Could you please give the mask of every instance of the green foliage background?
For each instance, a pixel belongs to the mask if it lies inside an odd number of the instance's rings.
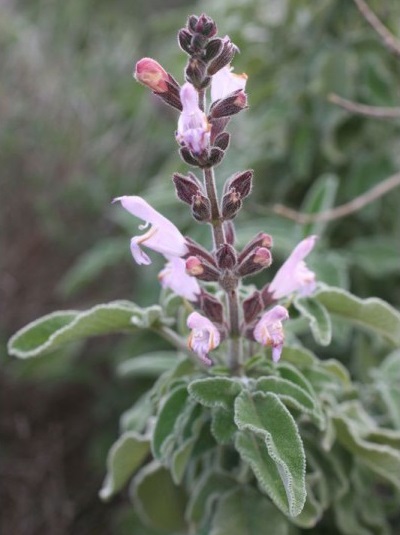
[[[300,237],[311,231],[273,214],[271,207],[276,201],[297,209],[305,209],[312,186],[330,180],[334,205],[350,200],[399,170],[398,121],[383,121],[353,116],[326,101],[330,92],[371,105],[397,106],[400,99],[400,61],[391,55],[349,0],[231,0],[175,6],[153,2],[137,3],[71,0],[52,4],[39,0],[27,4],[10,2],[3,8],[0,23],[0,114],[1,218],[2,244],[1,309],[3,341],[26,322],[57,307],[74,308],[113,299],[132,299],[143,306],[156,302],[159,291],[156,275],[162,261],[155,259],[151,270],[132,265],[127,239],[136,231],[132,219],[110,205],[111,198],[124,194],[140,194],[187,233],[208,245],[208,230],[192,224],[189,212],[177,204],[170,178],[173,171],[186,169],[178,160],[174,132],[177,116],[131,79],[134,62],[142,56],[154,56],[181,82],[185,58],[173,38],[189,13],[205,11],[217,20],[221,34],[229,34],[242,52],[235,60],[235,71],[248,73],[249,111],[235,118],[230,155],[216,171],[221,183],[231,172],[250,167],[255,169],[255,194],[241,213],[237,226],[241,243],[260,229],[273,234],[275,258],[283,257]],[[94,480],[103,474],[106,452],[116,435],[116,418],[151,382],[152,378],[118,380],[113,371],[123,360],[155,349],[153,340],[141,334],[133,339],[112,338],[101,344],[71,346],[59,360],[45,357],[30,363],[9,361],[3,352],[3,378],[24,386],[28,380],[40,385],[82,384],[93,393],[92,407],[103,430],[92,430],[90,446],[84,453],[93,465]],[[321,238],[313,260],[321,280],[350,288],[357,296],[380,296],[398,308],[400,300],[400,246],[399,191],[395,191],[354,215],[317,228]],[[344,330],[328,352],[348,366],[354,378],[366,384],[384,352],[374,338]],[[370,1],[370,5],[394,33],[400,36],[400,6],[396,0]],[[110,512],[112,533],[129,533],[136,520],[119,502]]]

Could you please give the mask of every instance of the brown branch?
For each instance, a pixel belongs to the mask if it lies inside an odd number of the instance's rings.
[[[354,0],[354,1],[362,15],[365,19],[371,26],[381,38],[383,42],[387,49],[400,58],[400,42],[388,29],[380,20],[369,7],[364,0]]]
[[[321,213],[310,214],[299,212],[280,204],[276,204],[272,206],[272,211],[281,216],[301,224],[305,224],[317,222],[325,222],[345,217],[360,210],[365,206],[376,200],[386,194],[400,185],[400,172],[384,180],[366,192],[355,198],[353,200]]]
[[[382,107],[365,105],[357,102],[345,99],[334,93],[328,94],[328,101],[341,107],[347,111],[353,113],[361,115],[381,119],[400,119],[400,107]]]

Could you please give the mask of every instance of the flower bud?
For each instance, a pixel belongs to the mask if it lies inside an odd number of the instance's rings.
[[[190,173],[186,176],[182,175],[178,173],[174,173],[173,180],[178,198],[187,204],[192,205],[193,199],[195,196],[201,192],[202,188],[194,174]]]
[[[209,264],[213,266],[217,269],[217,265],[213,257],[206,249],[189,237],[185,237],[186,244],[189,256],[195,256],[206,261]]]
[[[178,34],[178,41],[180,46],[183,51],[190,55],[192,51],[191,46],[192,35],[189,31],[185,29],[181,29]]]
[[[209,155],[207,159],[203,162],[201,166],[205,168],[215,167],[217,165],[221,162],[224,157],[225,153],[225,152],[217,147],[212,147]]]
[[[211,205],[209,199],[203,195],[199,191],[193,198],[191,205],[192,209],[192,214],[194,218],[198,221],[203,222],[209,222],[211,218]]]
[[[221,209],[223,219],[226,220],[233,219],[237,214],[241,208],[242,204],[241,195],[233,187],[223,196],[222,203],[222,211]]]
[[[134,74],[135,79],[152,90],[158,93],[163,93],[169,90],[167,83],[169,80],[169,75],[158,62],[151,58],[143,58],[136,63]]]
[[[269,249],[262,247],[258,247],[253,250],[239,265],[237,269],[237,274],[242,277],[254,274],[270,266],[272,262],[272,256]]]
[[[235,235],[235,230],[234,226],[230,220],[224,222],[223,227],[224,225],[225,236],[226,242],[230,244],[230,245],[234,245],[236,236]]]
[[[201,60],[197,58],[191,58],[189,61],[185,71],[186,78],[188,82],[190,82],[193,86],[197,88],[201,88],[205,78],[206,72],[206,64]]]
[[[224,151],[228,148],[230,139],[230,136],[228,132],[220,132],[222,133],[218,134],[214,140],[213,145],[219,148]]]
[[[268,234],[261,232],[259,232],[245,247],[241,252],[238,259],[241,263],[256,247],[264,247],[269,249],[272,247],[273,243],[272,237]]]
[[[229,179],[227,183],[225,188],[229,190],[229,189],[233,189],[241,195],[239,196],[243,199],[247,197],[250,193],[252,188],[253,170],[247,170],[245,171],[236,173]]]
[[[247,96],[245,92],[239,88],[235,93],[223,99],[215,101],[212,106],[210,112],[210,117],[215,118],[229,117],[238,113],[243,110],[247,108]]]
[[[222,324],[224,320],[223,310],[223,306],[219,300],[210,294],[203,291],[200,297],[200,307],[204,314],[213,322],[217,323]]]
[[[245,323],[249,324],[255,320],[259,314],[263,311],[264,307],[261,296],[261,294],[257,289],[252,295],[243,301],[243,314]]]
[[[212,76],[224,67],[228,65],[232,60],[235,54],[239,49],[233,44],[228,36],[225,36],[222,40],[222,49],[219,55],[212,61],[208,67],[207,72],[210,76]]]
[[[218,56],[221,51],[223,46],[223,42],[221,38],[217,38],[209,41],[205,48],[203,59],[205,63],[209,63],[212,60]]]
[[[195,167],[200,167],[201,165],[198,158],[195,157],[190,151],[187,147],[181,147],[179,150],[180,155],[183,161],[189,165]]]
[[[231,245],[227,244],[222,244],[224,245],[220,246],[216,253],[216,258],[218,266],[222,269],[226,269],[230,270],[234,268],[237,262],[236,253],[234,249]]]
[[[191,256],[186,260],[186,270],[188,274],[197,278],[204,281],[211,282],[216,282],[219,278],[219,271],[215,268],[203,260],[198,258],[199,257]]]
[[[194,15],[190,16],[187,23],[188,29],[194,33],[200,34],[208,38],[213,37],[217,32],[217,28],[216,24],[213,19],[212,19],[203,13],[198,17]]]

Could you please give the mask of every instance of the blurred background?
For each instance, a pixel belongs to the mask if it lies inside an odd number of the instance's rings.
[[[373,106],[400,106],[400,60],[390,53],[349,0],[225,0],[191,3],[178,0],[137,2],[122,0],[17,1],[0,0],[0,141],[1,221],[0,324],[1,362],[0,380],[1,506],[0,531],[9,535],[145,534],[129,503],[128,491],[105,506],[98,499],[108,449],[118,435],[118,418],[155,378],[120,377],[116,371],[123,360],[165,346],[143,334],[133,338],[118,336],[71,345],[65,350],[24,363],[6,356],[6,339],[26,323],[56,309],[79,309],[115,299],[131,299],[144,306],[157,301],[159,288],[156,276],[163,263],[156,257],[150,269],[132,264],[128,238],[136,232],[136,220],[109,203],[117,195],[138,194],[173,220],[182,231],[209,246],[208,228],[193,224],[188,210],[176,200],[171,180],[172,172],[188,170],[178,158],[174,132],[178,115],[132,80],[133,63],[144,56],[152,56],[182,83],[186,55],[177,48],[176,35],[189,14],[205,12],[216,19],[221,35],[229,34],[241,51],[234,62],[236,72],[247,72],[250,109],[231,122],[232,144],[228,157],[217,170],[220,184],[233,172],[249,168],[255,169],[255,189],[237,221],[238,244],[242,244],[260,229],[274,235],[277,264],[301,237],[315,231],[322,237],[310,263],[324,282],[347,287],[360,296],[379,296],[398,307],[400,302],[400,219],[398,215],[400,191],[396,190],[348,217],[312,226],[300,225],[275,213],[273,206],[277,202],[297,210],[312,210],[320,191],[326,192],[327,208],[353,199],[400,170],[399,120],[384,121],[353,115],[327,101],[330,93]],[[368,380],[368,370],[374,363],[373,341],[360,334],[350,337],[343,336],[326,352],[342,360],[358,380]],[[369,4],[394,34],[400,38],[400,3],[396,0],[370,0]]]

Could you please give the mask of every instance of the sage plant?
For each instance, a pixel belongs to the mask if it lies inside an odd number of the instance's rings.
[[[140,197],[128,196],[117,198],[122,207],[151,227],[142,235],[131,238],[131,249],[134,260],[139,264],[149,264],[152,260],[140,249],[142,245],[164,255],[168,263],[160,275],[161,285],[191,301],[195,310],[187,317],[187,325],[191,330],[188,341],[189,348],[196,353],[203,364],[213,366],[212,351],[224,343],[218,362],[227,364],[231,375],[242,375],[244,360],[250,357],[253,350],[252,342],[271,347],[273,362],[280,360],[284,339],[283,321],[289,318],[288,309],[277,302],[296,293],[307,295],[315,289],[315,274],[304,264],[304,259],[312,250],[317,237],[311,235],[299,244],[272,280],[259,289],[245,290],[243,280],[269,268],[272,262],[271,248],[274,239],[262,229],[241,251],[235,245],[235,223],[244,201],[252,192],[253,170],[239,171],[225,180],[220,199],[216,182],[224,179],[216,177],[215,168],[226,156],[230,141],[230,135],[227,129],[233,116],[247,109],[246,74],[236,74],[231,64],[238,49],[227,36],[223,38],[218,37],[215,21],[204,15],[190,17],[186,27],[180,30],[178,37],[180,46],[188,56],[185,72],[185,82],[182,86],[153,58],[142,58],[136,65],[134,75],[137,81],[145,85],[164,101],[180,112],[175,136],[180,147],[179,152],[182,160],[202,174],[201,178],[189,170],[186,175],[174,173],[173,182],[178,199],[189,206],[195,220],[201,224],[208,224],[212,233],[212,250],[208,251],[192,239],[183,237],[173,223],[157,212]],[[212,293],[204,287],[203,282],[214,283],[215,289]]]
[[[151,264],[153,252],[164,255],[166,262],[158,277],[161,286],[160,303],[145,308],[126,300],[97,305],[86,311],[59,311],[35,321],[17,332],[8,343],[9,353],[25,359],[53,352],[67,342],[90,336],[118,332],[134,334],[143,330],[165,338],[173,349],[165,356],[145,355],[122,362],[120,374],[159,374],[157,381],[120,417],[121,436],[109,451],[106,477],[99,496],[107,501],[130,481],[130,493],[141,522],[139,532],[202,535],[295,535],[313,527],[313,533],[336,533],[356,535],[390,534],[398,516],[400,485],[400,416],[397,379],[400,375],[400,351],[392,351],[375,371],[369,385],[354,384],[348,370],[337,360],[319,355],[319,347],[330,345],[333,325],[364,327],[382,355],[387,345],[400,347],[400,314],[381,299],[359,299],[344,289],[326,286],[305,263],[318,238],[312,234],[303,238],[271,277],[273,238],[263,228],[245,245],[237,247],[236,227],[244,203],[252,190],[253,170],[239,170],[227,178],[214,170],[228,154],[231,120],[247,108],[246,74],[235,74],[232,65],[237,49],[228,36],[218,38],[216,23],[205,15],[190,16],[178,35],[179,45],[188,57],[182,85],[154,59],[144,58],[136,63],[135,78],[177,111],[176,139],[181,157],[191,171],[173,174],[171,186],[199,224],[208,225],[213,238],[210,251],[186,235],[141,197],[124,195],[114,201],[142,222],[130,245],[133,260],[142,267]],[[264,282],[256,289],[250,278],[255,275]],[[311,331],[314,351],[305,346]]]

